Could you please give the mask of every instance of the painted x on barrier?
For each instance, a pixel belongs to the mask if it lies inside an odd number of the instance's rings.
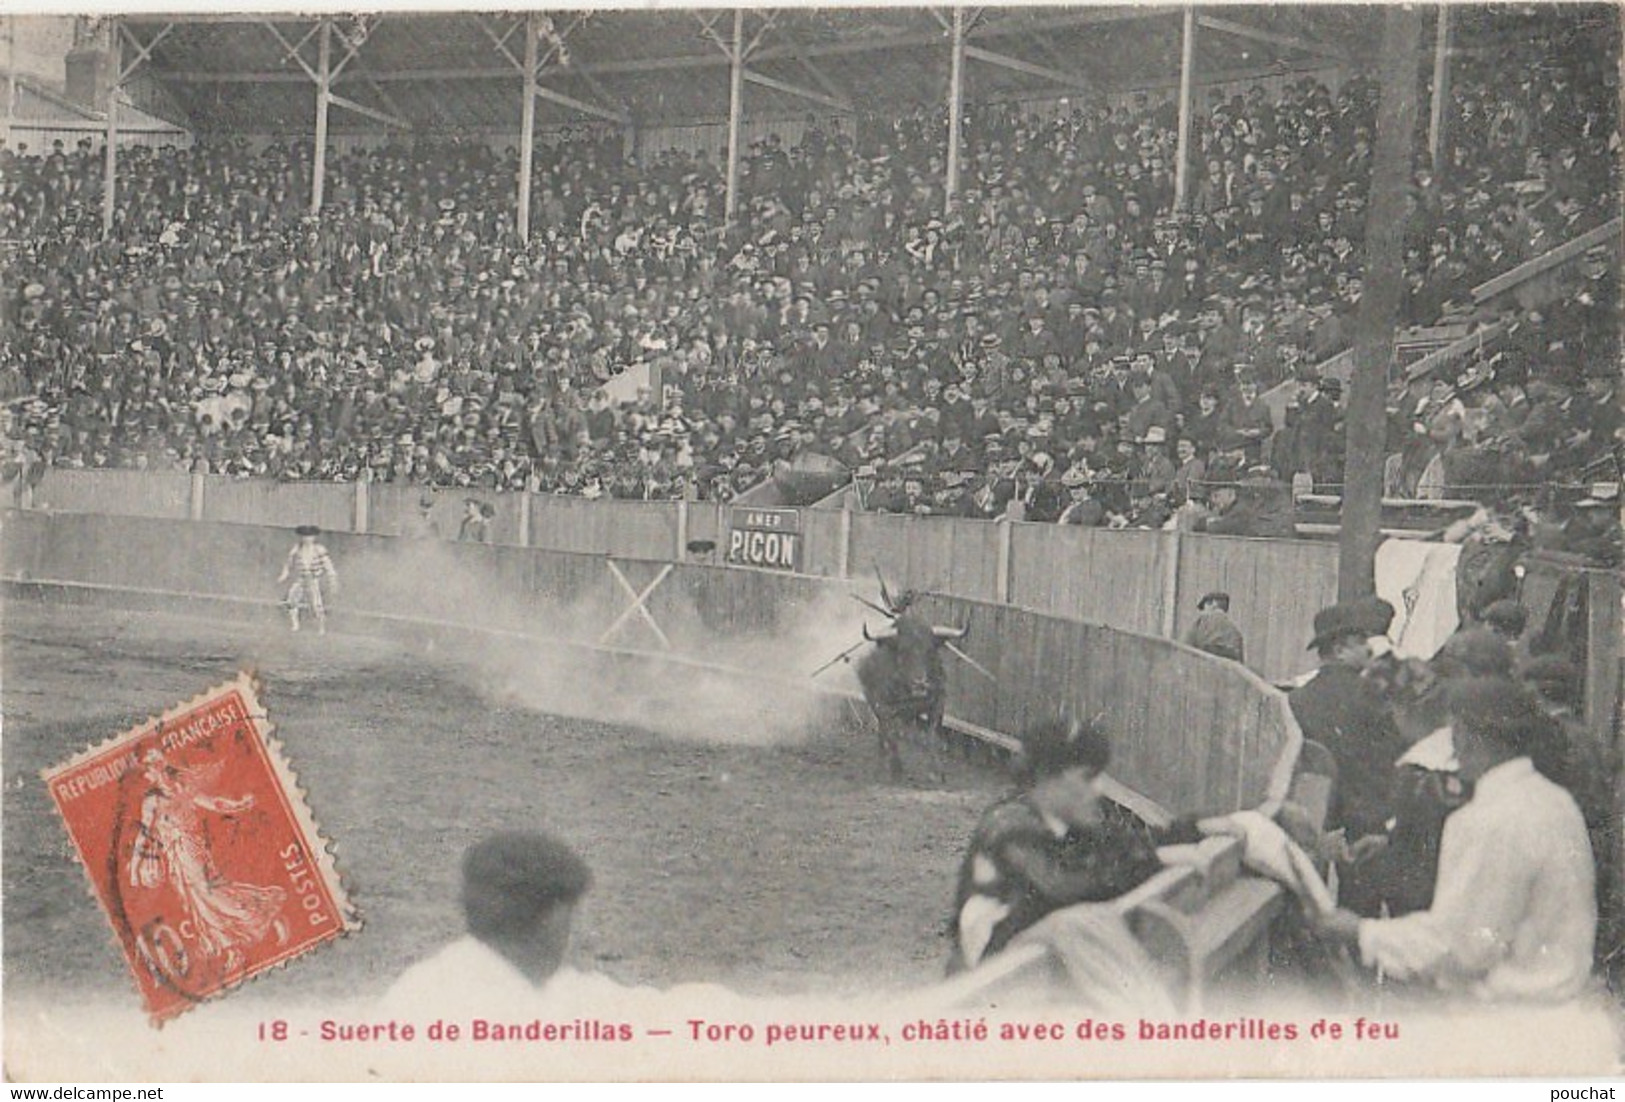
[[[671,650],[672,644],[646,606],[647,599],[674,569],[671,564],[665,564],[641,592],[635,589],[613,560],[605,559],[606,566],[618,584],[632,600],[632,604],[622,611],[600,636],[597,643],[604,645],[634,615],[639,616],[656,636],[664,649]]]

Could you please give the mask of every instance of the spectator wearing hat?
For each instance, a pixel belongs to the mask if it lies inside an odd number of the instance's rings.
[[[1134,401],[1127,414],[1126,431],[1129,438],[1138,442],[1144,440],[1154,427],[1161,431],[1164,443],[1173,424],[1173,417],[1168,407],[1155,396],[1153,381],[1148,373],[1138,372],[1130,376],[1130,387]]]
[[[1197,445],[1189,435],[1182,434],[1176,442],[1175,469],[1172,485],[1173,498],[1176,506],[1182,506],[1193,499],[1202,497],[1205,493],[1204,485],[1208,475],[1208,466],[1199,453]]]
[[[1584,556],[1597,565],[1615,567],[1620,564],[1622,550],[1619,514],[1619,483],[1606,483],[1594,486],[1588,496],[1575,504],[1572,515],[1562,526],[1560,544],[1562,550]]]
[[[1471,787],[1459,776],[1445,705],[1447,681],[1429,663],[1411,657],[1368,668],[1364,675],[1393,711],[1397,728],[1409,747],[1395,762],[1392,793],[1393,813],[1383,833],[1360,838],[1345,846],[1339,865],[1342,905],[1363,916],[1397,916],[1426,909],[1431,903],[1437,874],[1439,845],[1445,819],[1467,800]]]
[[[1055,718],[1040,722],[1026,732],[1012,768],[1020,791],[999,801],[984,813],[972,837],[960,869],[953,918],[954,951],[949,973],[969,969],[1004,949],[1013,938],[1056,909],[1076,903],[1112,900],[1154,875],[1162,867],[1143,824],[1109,810],[1097,786],[1111,756],[1108,738],[1095,724]]]
[[[494,517],[494,508],[473,497],[465,499],[464,515],[459,527],[458,542],[491,543],[491,522]]]
[[[1424,500],[1448,498],[1452,487],[1460,483],[1459,468],[1466,454],[1462,441],[1464,429],[1462,414],[1455,410],[1446,410],[1436,415],[1427,428],[1427,436],[1431,446],[1416,485],[1416,496]]]
[[[1062,483],[1068,494],[1069,500],[1056,521],[1061,524],[1094,528],[1103,526],[1107,519],[1106,510],[1102,502],[1093,495],[1093,475],[1084,467],[1075,465],[1062,474]]]
[[[427,493],[419,496],[415,512],[405,521],[402,534],[405,538],[420,541],[441,539],[441,532],[438,523],[433,516],[434,498]]]
[[[1268,407],[1260,400],[1258,381],[1248,373],[1239,376],[1234,390],[1224,403],[1219,425],[1220,447],[1227,441],[1243,448],[1250,463],[1258,463],[1263,456],[1265,447],[1274,433],[1274,422]]]
[[[510,1014],[532,1016],[547,1008],[596,1003],[625,995],[627,990],[603,977],[582,973],[565,964],[574,915],[593,878],[585,862],[563,841],[542,832],[497,832],[467,848],[462,859],[461,906],[466,934],[405,971],[385,994],[384,1003],[392,1011],[413,1017]]]
[[[1161,426],[1153,425],[1138,442],[1142,449],[1135,462],[1135,475],[1137,484],[1134,489],[1137,496],[1165,495],[1171,493],[1177,471],[1173,462],[1167,454],[1167,432]]]
[[[1550,737],[1534,747],[1530,757],[1542,774],[1570,792],[1583,813],[1595,858],[1600,921],[1596,960],[1616,980],[1625,978],[1625,891],[1617,858],[1622,827],[1615,803],[1614,778],[1618,776],[1617,753],[1600,741],[1584,722],[1585,684],[1580,669],[1560,655],[1546,654],[1531,657],[1517,671],[1518,679],[1531,693],[1552,722]]]
[[[1241,631],[1229,615],[1231,600],[1229,593],[1219,591],[1206,593],[1197,603],[1198,615],[1187,630],[1183,642],[1199,650],[1240,663],[1244,662],[1244,641]]]
[[[1218,513],[1201,519],[1196,529],[1211,534],[1256,537],[1293,538],[1296,532],[1290,489],[1270,478],[1268,468],[1256,466],[1249,469],[1239,484],[1217,483],[1217,474],[1235,474],[1233,468],[1215,472],[1215,484],[1212,492],[1213,504]]]
[[[1307,475],[1311,485],[1321,492],[1343,479],[1343,429],[1339,404],[1343,384],[1332,375],[1317,379],[1300,377],[1297,400],[1287,411],[1286,423],[1277,439],[1272,457],[1277,468],[1284,476],[1292,478],[1301,473]]]
[[[1210,383],[1203,386],[1198,393],[1195,409],[1188,414],[1185,421],[1183,431],[1193,442],[1199,456],[1211,464],[1221,436],[1224,431],[1220,389],[1215,385]]]
[[[1337,782],[1326,822],[1329,831],[1345,827],[1350,838],[1382,833],[1389,813],[1390,772],[1405,747],[1390,711],[1377,690],[1360,676],[1372,658],[1368,619],[1351,603],[1341,603],[1319,610],[1314,619],[1314,636],[1308,647],[1317,653],[1320,668],[1308,682],[1292,691],[1287,698],[1304,738],[1323,744],[1338,764]]]
[[[1362,963],[1390,978],[1481,1001],[1550,1004],[1567,1002],[1583,994],[1591,974],[1598,916],[1593,855],[1581,811],[1571,794],[1538,772],[1531,757],[1548,733],[1550,722],[1527,691],[1509,679],[1474,677],[1450,685],[1447,700],[1461,776],[1472,785],[1472,798],[1444,823],[1433,899],[1428,909],[1390,919],[1363,918],[1344,908],[1313,919],[1321,935],[1357,948]]]

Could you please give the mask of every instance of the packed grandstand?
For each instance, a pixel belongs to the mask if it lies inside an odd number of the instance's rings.
[[[630,498],[732,499],[798,462],[851,478],[862,507],[901,512],[1157,528],[1180,520],[1242,534],[1292,534],[1288,488],[1336,493],[1342,478],[1342,373],[1322,369],[1353,343],[1375,127],[1375,83],[1352,74],[1335,87],[1309,76],[1214,96],[1194,118],[1187,210],[1174,209],[1177,113],[1166,96],[970,105],[965,112],[959,195],[944,197],[945,107],[927,104],[795,125],[796,141],[760,137],[743,153],[737,218],[724,217],[723,151],[632,154],[612,126],[553,133],[535,160],[529,243],[514,232],[516,149],[436,132],[329,155],[322,209],[310,214],[311,142],[202,135],[191,146],[122,153],[111,234],[102,228],[103,154],[94,142],[0,152],[0,223],[9,271],[0,312],[0,387],[10,411],[10,474],[22,485],[56,467],[186,470],[283,479],[372,480]],[[1415,171],[1402,321],[1495,338],[1414,378],[1396,370],[1389,403],[1387,494],[1537,509],[1555,531],[1619,473],[1618,234],[1555,273],[1541,300],[1476,301],[1471,289],[1616,218],[1620,199],[1617,51],[1575,49],[1590,24],[1576,18],[1521,46],[1511,82],[1506,54],[1466,52],[1453,63],[1447,155]],[[1574,547],[1613,561],[1618,535],[1583,525]],[[654,384],[614,399],[602,385],[636,368]],[[1215,488],[1241,483],[1240,503],[1213,502]]]

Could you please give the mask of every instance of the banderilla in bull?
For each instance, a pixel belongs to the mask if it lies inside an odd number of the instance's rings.
[[[995,675],[952,642],[946,640],[944,644],[949,651],[969,665],[975,670],[990,680],[996,683],[998,679]]]
[[[840,663],[848,661],[851,655],[869,643],[869,639],[863,639],[839,654],[813,671],[809,676],[814,679],[820,674]]]

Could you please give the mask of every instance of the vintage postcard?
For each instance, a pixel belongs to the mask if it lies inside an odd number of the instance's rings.
[[[0,15],[6,122],[0,149],[0,677],[4,1075],[20,1083],[1618,1077],[1625,1052],[1625,786],[1621,782],[1621,9],[1611,5],[641,6],[494,11],[189,9]]]

